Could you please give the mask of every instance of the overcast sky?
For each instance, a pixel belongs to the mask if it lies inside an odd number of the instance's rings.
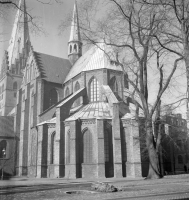
[[[33,16],[41,17],[39,18],[40,22],[42,22],[45,30],[47,34],[38,36],[30,34],[32,46],[33,46],[34,50],[39,52],[48,54],[53,55],[58,57],[67,58],[67,44],[69,37],[70,30],[65,31],[60,37],[58,34],[58,27],[67,14],[73,11],[74,1],[76,0],[62,0],[62,4],[55,3],[55,2],[56,1],[52,0],[53,4],[51,5],[39,3],[37,0],[26,0],[26,3],[28,11]],[[8,42],[10,39],[15,16],[16,12],[11,12],[8,21],[6,22],[6,26],[4,30],[6,30],[1,37],[0,41],[0,63],[2,62],[2,58],[4,50],[6,50],[8,46]],[[40,0],[43,2],[49,2],[49,0]]]

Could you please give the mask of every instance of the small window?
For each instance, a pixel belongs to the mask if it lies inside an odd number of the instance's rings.
[[[70,45],[70,54],[72,51],[72,45]]]
[[[69,96],[70,92],[68,87],[67,86],[65,93],[65,97]]]
[[[74,51],[77,52],[77,46],[78,45],[74,44]]]

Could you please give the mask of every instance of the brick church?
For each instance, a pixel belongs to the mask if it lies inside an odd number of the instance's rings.
[[[125,91],[128,91],[128,83],[121,67],[114,62],[104,53],[112,50],[101,44],[91,47],[86,53],[82,54],[82,44],[79,25],[77,6],[75,2],[73,13],[70,36],[68,43],[68,59],[60,58],[35,51],[31,44],[29,33],[26,10],[25,0],[20,0],[20,8],[16,16],[11,38],[8,49],[5,53],[1,69],[0,86],[0,123],[3,116],[14,118],[14,128],[12,140],[16,137],[15,147],[17,152],[14,158],[16,174],[20,176],[41,177],[64,177],[68,178],[107,177],[133,177],[142,176],[141,151],[140,143],[136,140],[139,136],[139,125],[131,116],[128,100]],[[2,141],[5,141],[6,135],[0,135],[0,146]]]

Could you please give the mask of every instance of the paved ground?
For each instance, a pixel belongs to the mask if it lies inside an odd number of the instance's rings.
[[[0,200],[11,200],[13,199],[18,200],[30,199],[35,200],[40,199],[58,199],[79,200],[114,199],[154,199],[189,199],[189,174],[184,174],[186,175],[167,176],[162,179],[156,180],[145,180],[141,178],[136,179],[128,178],[117,179],[113,178],[109,179],[100,179],[96,180],[92,179],[77,179],[73,180],[59,179],[39,179],[17,178],[13,178],[8,181],[0,181]],[[89,191],[91,183],[98,181],[105,182],[110,182],[115,186],[123,189],[123,191],[112,193],[103,193],[93,192]],[[79,191],[74,194],[67,194],[66,191]]]

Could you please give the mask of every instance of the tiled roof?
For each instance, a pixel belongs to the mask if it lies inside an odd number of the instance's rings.
[[[83,56],[78,59],[71,69],[68,75],[65,80],[65,82],[69,81],[69,80],[77,75],[83,71],[88,71],[92,70],[103,69],[103,68],[115,70],[122,71],[122,70],[121,66],[115,65],[115,63],[111,63],[110,60],[112,59],[113,55],[113,54],[110,49],[110,48],[105,47],[105,45],[104,44],[100,44],[97,48],[97,46],[94,46],[86,52]],[[109,54],[110,58],[108,56]]]
[[[65,59],[49,55],[37,52],[34,52],[34,54],[37,64],[42,75],[42,78],[46,80],[47,81],[57,83],[63,83],[69,71],[70,71],[71,65],[68,59]]]
[[[77,112],[65,120],[65,121],[69,121],[79,119],[77,118],[83,119],[96,118],[100,118],[111,119],[112,117],[110,110],[111,109],[108,103],[104,102],[96,102],[87,105],[82,108]]]

